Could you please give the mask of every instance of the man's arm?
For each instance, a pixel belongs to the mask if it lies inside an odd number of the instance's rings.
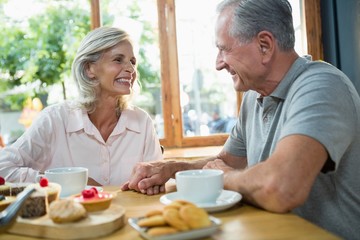
[[[225,188],[242,193],[244,200],[254,205],[270,211],[282,213],[287,212],[296,207],[304,203],[308,196],[316,178],[327,160],[328,155],[323,145],[314,139],[303,135],[292,135],[280,140],[273,154],[265,161],[244,170],[236,170],[226,169],[221,160],[215,160],[204,167],[211,168],[221,168],[225,169],[224,182]]]
[[[207,162],[215,159],[215,157],[193,161],[172,161],[166,160],[150,162],[144,162],[138,163],[134,168],[129,181],[124,184],[121,188],[123,190],[134,190],[146,194],[150,195],[157,194],[160,192],[165,192],[165,184],[170,178],[174,178],[177,171],[192,169],[201,169]]]
[[[233,168],[240,169],[245,168],[247,164],[246,158],[237,157],[226,152],[223,149],[216,157],[212,157],[195,161],[169,161],[165,160],[161,161],[147,162],[138,163],[133,170],[130,180],[124,184],[121,188],[123,190],[133,190],[144,193],[150,195],[157,194],[160,192],[165,192],[165,184],[170,178],[174,178],[177,171],[193,169],[201,169],[208,163],[215,159],[220,158],[224,160],[229,166],[232,170]]]

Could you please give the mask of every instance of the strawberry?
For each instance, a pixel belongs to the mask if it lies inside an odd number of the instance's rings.
[[[86,189],[82,191],[82,194],[83,198],[91,198],[95,197],[95,192],[91,189]]]
[[[5,179],[4,178],[0,176],[0,185],[4,185],[5,183]]]
[[[43,177],[44,178],[41,178],[39,183],[41,187],[47,187],[49,182],[48,183],[48,179]]]

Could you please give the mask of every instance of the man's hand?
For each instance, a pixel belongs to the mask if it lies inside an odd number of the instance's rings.
[[[152,162],[146,162],[138,163],[134,168],[131,176],[129,181],[124,184],[121,188],[123,191],[128,190],[133,190],[149,195],[157,194],[161,192],[165,192],[165,183],[173,176],[176,171],[175,163],[170,161],[156,161]]]
[[[216,160],[210,161],[202,168],[207,169],[217,169],[225,171],[223,172],[225,173],[229,171],[231,171],[235,169],[231,167],[226,164],[223,160],[219,159],[214,159]]]

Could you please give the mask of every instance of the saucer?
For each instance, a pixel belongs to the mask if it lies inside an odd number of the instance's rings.
[[[240,193],[232,191],[227,190],[223,190],[221,194],[214,203],[194,203],[199,207],[203,208],[208,212],[217,212],[228,209],[229,208],[233,206],[237,203],[242,199],[242,195]],[[181,195],[177,192],[173,192],[164,195],[160,197],[160,202],[166,205],[170,204],[173,201],[178,199],[182,199],[187,200],[179,196]]]

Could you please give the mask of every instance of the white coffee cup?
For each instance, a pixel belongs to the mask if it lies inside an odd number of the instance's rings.
[[[200,169],[198,170],[190,170],[180,171],[175,174],[176,182],[176,186],[179,197],[185,200],[195,203],[215,203],[217,198],[218,198],[223,190],[224,183],[223,182],[223,171],[214,169]]]
[[[60,197],[67,197],[76,194],[80,193],[84,190],[87,185],[88,177],[88,169],[83,167],[62,167],[60,168],[54,168],[46,170],[43,174],[38,174],[37,178],[38,182],[42,177],[46,177],[50,183],[51,182],[57,183],[61,185],[61,190]]]

